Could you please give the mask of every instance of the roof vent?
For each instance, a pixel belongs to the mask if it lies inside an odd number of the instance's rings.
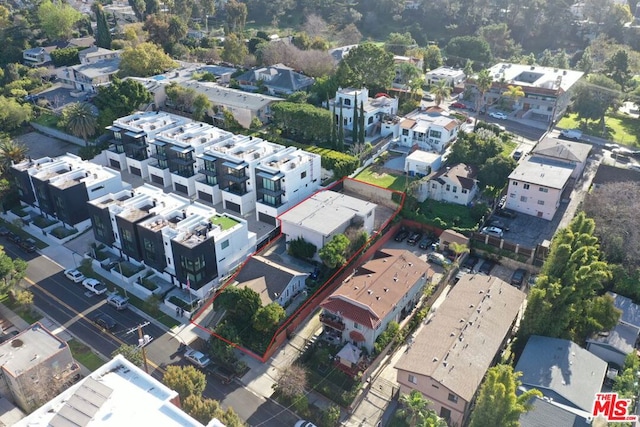
[[[370,295],[374,292],[372,290],[368,290],[368,294]]]
[[[17,348],[21,347],[24,343],[21,339],[15,339],[11,341],[11,345],[13,348]]]

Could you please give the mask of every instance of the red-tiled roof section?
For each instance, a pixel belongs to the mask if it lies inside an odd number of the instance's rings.
[[[365,338],[363,334],[357,331],[351,331],[349,335],[352,340],[359,342],[364,342],[365,340]]]
[[[383,249],[375,253],[373,258],[358,268],[356,274],[343,284],[320,305],[324,308],[335,313],[340,312],[341,316],[374,329],[381,320],[385,318],[422,277],[424,274],[428,277],[433,274],[428,264],[412,253],[401,249]]]

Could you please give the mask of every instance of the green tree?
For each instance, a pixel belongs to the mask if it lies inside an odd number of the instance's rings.
[[[359,124],[358,143],[360,144],[364,144],[365,142],[365,113],[364,108],[363,101],[361,101],[360,104]]]
[[[559,230],[553,238],[549,256],[543,265],[535,287],[528,296],[527,306],[518,335],[517,346],[522,349],[530,335],[539,335],[569,339],[581,344],[594,333],[611,329],[617,322],[620,312],[614,308],[612,298],[607,295],[599,296],[604,284],[611,280],[611,272],[607,263],[602,261],[597,238],[593,235],[596,224],[581,211],[565,229]]]
[[[489,44],[491,53],[494,58],[508,59],[515,55],[519,54],[521,49],[515,42],[511,36],[511,31],[506,22],[491,24],[480,28],[478,31],[479,36]]]
[[[325,142],[330,140],[331,112],[323,108],[315,107],[309,104],[303,104],[288,102],[279,102],[271,105],[272,117],[273,123],[283,131],[283,135],[292,139],[309,143]]]
[[[426,417],[429,411],[428,407],[432,403],[427,399],[426,399],[420,391],[413,390],[408,394],[404,394],[400,396],[399,402],[403,408],[399,410],[400,416],[405,418],[410,427],[416,426],[419,420]]]
[[[424,67],[428,70],[432,70],[442,66],[443,62],[442,55],[439,47],[435,45],[429,45],[425,50],[424,56],[423,61],[424,59]]]
[[[0,175],[4,175],[9,169],[13,163],[18,163],[25,159],[28,151],[26,146],[6,136],[0,136]]]
[[[448,55],[460,59],[470,59],[478,63],[482,66],[486,66],[491,59],[491,50],[489,44],[483,38],[475,36],[459,36],[451,39],[448,43],[445,49]]]
[[[569,59],[567,54],[565,50],[561,49],[555,56],[553,62],[553,64],[555,68],[564,69],[568,69],[569,67]]]
[[[487,91],[491,88],[493,82],[493,78],[490,73],[488,69],[483,69],[476,75],[475,80],[475,85],[480,95],[476,97],[476,110],[480,112],[484,109],[486,101],[485,100],[485,95]]]
[[[69,105],[64,108],[61,115],[62,116],[61,120],[64,124],[65,128],[73,135],[82,138],[85,142],[85,147],[87,144],[88,138],[95,134],[97,122],[96,117],[93,113],[91,105],[87,103],[76,102]]]
[[[198,370],[192,365],[182,366],[171,365],[167,367],[162,380],[165,385],[179,393],[181,401],[192,395],[200,396],[206,387],[206,378],[205,374]]]
[[[192,394],[187,397],[181,403],[184,411],[204,425],[206,425],[214,418],[218,415],[221,410],[219,403],[212,399],[203,398],[202,396]]]
[[[308,242],[301,237],[300,237],[289,242],[289,246],[288,253],[293,256],[303,259],[309,259],[313,257],[317,249],[313,243]]]
[[[152,43],[146,42],[133,47],[129,47],[124,50],[121,55],[121,60],[118,74],[123,77],[128,76],[146,77],[162,73],[178,66],[160,47]]]
[[[394,55],[398,55],[405,56],[408,50],[412,48],[417,46],[416,42],[408,31],[403,34],[399,33],[391,33],[388,35],[384,45],[385,50],[394,54]]]
[[[492,187],[496,189],[501,189],[506,185],[509,175],[515,168],[517,164],[515,160],[511,157],[507,157],[499,155],[488,159],[483,163],[480,166],[478,173],[478,180],[480,181],[480,185],[484,187]]]
[[[258,331],[267,333],[275,331],[279,324],[286,317],[286,313],[283,307],[275,301],[265,306],[259,308],[254,314],[252,322],[253,328]]]
[[[50,54],[53,63],[56,67],[69,66],[75,65],[81,63],[78,54],[79,50],[75,47],[67,47],[53,50]]]
[[[502,96],[503,96],[512,100],[513,104],[513,105],[517,105],[519,99],[524,97],[526,95],[525,94],[521,86],[508,85],[507,90],[503,92]]]
[[[23,260],[18,258],[13,259],[6,254],[3,247],[0,246],[0,295],[6,295],[10,290],[15,288],[25,276],[26,271],[28,264]]]
[[[95,8],[96,16],[97,28],[96,41],[96,45],[105,49],[110,49],[112,40],[104,9],[102,5],[97,3]]]
[[[343,265],[346,261],[345,257],[346,251],[350,244],[349,239],[343,234],[338,234],[333,236],[332,240],[325,244],[319,251],[319,256],[324,263],[330,268],[335,268]]]
[[[463,133],[458,135],[458,141],[452,147],[448,160],[451,164],[464,163],[468,165],[481,166],[491,158],[497,156],[501,150],[501,141],[491,132],[476,132],[469,134]]]
[[[640,370],[640,360],[635,353],[629,353],[626,357],[622,372],[619,372],[618,376],[614,379],[613,391],[618,393],[621,398],[635,398],[638,387],[638,379],[637,374]]]
[[[212,107],[212,103],[205,94],[197,94],[193,102],[192,111],[192,117],[194,120],[201,121],[204,119],[205,115]]]
[[[437,81],[435,85],[432,86],[431,92],[435,97],[435,102],[438,107],[444,100],[448,99],[451,93],[451,88],[448,83],[446,79],[442,79]]]
[[[43,0],[38,7],[37,14],[41,28],[50,40],[68,40],[72,35],[72,31],[76,23],[81,20],[82,14],[70,5],[61,1],[52,2],[51,0]]]
[[[111,353],[111,357],[115,357],[117,355],[121,355],[129,361],[137,366],[143,368],[144,362],[141,349],[134,345],[127,344],[123,344]]]
[[[128,79],[124,80],[114,77],[110,85],[106,86],[100,86],[94,101],[100,112],[98,118],[98,128],[101,129],[112,124],[115,119],[128,115],[140,108],[152,100],[152,95],[142,84],[134,80]]]
[[[227,315],[231,317],[236,325],[250,324],[254,315],[262,306],[260,295],[253,290],[247,287],[227,286],[214,301],[214,306],[217,310],[221,308],[227,310]]]
[[[227,33],[237,33],[239,34],[243,32],[247,16],[247,8],[246,4],[239,2],[235,0],[231,0],[226,2],[224,7],[226,16],[226,29]]]
[[[0,96],[0,129],[7,131],[15,130],[23,124],[32,119],[32,107],[28,104],[21,104],[14,98]]]
[[[357,88],[366,87],[375,92],[377,90],[383,90],[391,86],[395,73],[395,66],[392,53],[386,51],[382,48],[370,42],[366,42],[352,49],[340,63],[336,72],[336,78],[339,85],[343,87],[353,87]]]
[[[479,392],[476,405],[471,416],[469,427],[499,426],[504,427],[518,427],[521,414],[525,413],[531,409],[530,401],[534,396],[541,397],[542,393],[534,388],[519,394],[517,392],[521,383],[518,378],[523,374],[514,372],[512,367],[507,365],[498,365],[489,369]]]
[[[620,85],[608,77],[600,74],[592,74],[588,76],[586,83],[578,83],[574,93],[574,97],[573,110],[578,113],[579,120],[600,120],[601,127],[605,132],[605,117],[608,110],[619,105],[622,95]]]
[[[224,61],[233,64],[241,64],[244,62],[244,58],[248,55],[248,50],[246,46],[242,37],[240,37],[234,33],[226,35],[224,43],[224,48],[221,57]]]
[[[593,66],[593,59],[591,55],[591,51],[590,47],[587,47],[584,51],[581,57],[576,66],[577,69],[584,72],[584,73],[588,73],[592,70]]]
[[[605,63],[608,76],[622,88],[625,87],[630,77],[630,72],[629,55],[625,49],[620,49],[608,60]]]
[[[357,93],[356,93],[354,101],[353,109],[352,126],[351,144],[357,144],[358,132],[359,121],[358,116],[358,104]]]

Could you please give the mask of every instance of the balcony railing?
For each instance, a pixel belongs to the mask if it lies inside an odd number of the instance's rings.
[[[345,328],[345,324],[342,319],[337,316],[326,313],[322,313],[320,316],[320,321],[324,324],[330,327],[339,331],[343,331]]]

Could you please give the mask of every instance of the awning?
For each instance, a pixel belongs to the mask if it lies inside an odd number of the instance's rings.
[[[173,145],[170,149],[173,151],[184,154],[194,151],[193,147],[191,146],[182,147]]]
[[[351,331],[349,335],[351,340],[358,342],[364,342],[365,340],[365,338],[362,333],[361,333],[357,331]]]
[[[133,138],[139,138],[144,137],[145,134],[143,133],[137,133],[132,131],[128,131],[124,133],[126,135]]]
[[[152,145],[159,146],[161,147],[166,145],[167,143],[167,142],[159,140],[155,140],[151,142]]]
[[[223,161],[223,166],[227,167],[234,170],[240,170],[245,168],[249,166],[248,165],[246,162],[243,162],[239,163],[239,164],[226,161],[224,163]]]
[[[275,175],[260,171],[255,174],[259,177],[267,179],[272,181],[276,181],[284,177],[284,174],[280,172],[276,174]]]
[[[217,161],[218,159],[218,157],[208,154],[202,154],[198,156],[199,158],[204,160],[207,161]]]

